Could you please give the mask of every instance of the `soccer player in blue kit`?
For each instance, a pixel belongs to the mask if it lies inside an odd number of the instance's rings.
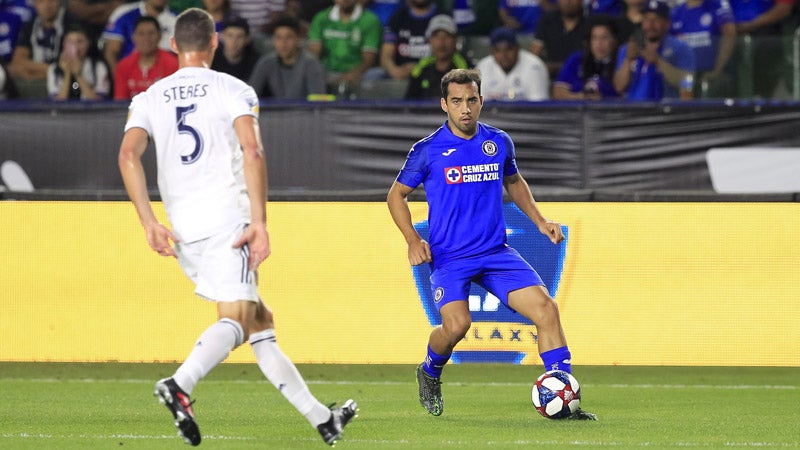
[[[514,202],[555,245],[565,239],[560,224],[546,219],[539,210],[528,186],[517,170],[513,142],[505,132],[478,121],[483,104],[480,73],[474,70],[456,69],[443,76],[441,106],[448,118],[444,125],[412,147],[404,165],[388,194],[387,201],[391,215],[407,242],[409,262],[413,265],[431,263],[431,287],[443,323],[431,331],[425,360],[416,368],[420,402],[431,415],[438,416],[444,413],[440,376],[456,344],[465,336],[472,324],[467,300],[471,282],[477,282],[500,299],[503,304],[531,320],[539,332],[538,349],[546,370],[558,369],[571,372],[571,357],[561,324],[557,305],[544,286],[540,277],[518,252],[507,245],[505,220],[502,211],[504,186]],[[429,210],[430,242],[426,242],[413,227],[407,197],[420,183],[424,184]],[[595,415],[579,409],[569,417],[574,419],[597,420]]]

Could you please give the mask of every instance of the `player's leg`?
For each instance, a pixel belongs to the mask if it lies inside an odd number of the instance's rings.
[[[571,356],[560,320],[560,314],[556,303],[543,286],[531,286],[508,292],[508,306],[527,318],[537,326],[538,338],[538,349],[547,371],[557,369],[572,373]],[[567,418],[575,420],[597,420],[597,416],[580,408]]]
[[[172,413],[179,431],[187,443],[198,445],[201,440],[199,429],[195,421],[190,395],[199,381],[227,357],[230,351],[242,344],[248,338],[243,324],[244,319],[253,313],[258,298],[255,273],[247,272],[246,249],[236,249],[232,247],[241,234],[243,226],[239,226],[202,240],[189,243],[176,243],[176,251],[180,265],[186,274],[196,285],[196,295],[217,301],[218,321],[207,328],[199,337],[189,355],[173,376],[157,381],[154,394]]]
[[[281,393],[318,431],[327,444],[334,445],[341,437],[343,428],[351,419],[357,415],[357,404],[351,400],[346,401],[343,406],[332,410],[318,401],[312,394],[301,375],[289,358],[283,353],[277,343],[275,335],[273,314],[260,300],[255,306],[253,314],[247,322],[247,326],[250,331],[249,336],[249,342],[254,353],[258,364],[265,376]]]
[[[561,324],[558,306],[549,294],[544,286],[528,286],[508,293],[508,306],[530,320],[536,325],[538,334],[538,350],[547,370],[558,369],[571,372],[571,359],[563,329]]]
[[[502,303],[530,320],[536,325],[538,333],[538,349],[547,370],[558,368],[570,372],[570,357],[561,323],[557,304],[549,294],[540,276],[517,251],[511,248],[506,248],[501,251],[485,256],[485,268],[480,283],[496,296]]]
[[[434,328],[431,332],[427,349],[427,354],[424,362],[418,365],[416,371],[419,393],[420,404],[431,414],[435,416],[442,415],[444,406],[441,390],[441,374],[445,365],[450,358],[453,350],[457,343],[465,336],[471,325],[471,318],[468,307],[468,303],[464,300],[454,300],[442,305],[439,310],[442,320],[442,324]]]
[[[449,359],[455,346],[460,342],[469,330],[472,322],[467,300],[451,300],[439,308],[442,324],[434,328],[430,334],[428,346],[428,354],[423,365],[424,370],[430,375],[436,378],[440,377],[445,364]]]
[[[420,404],[431,414],[437,416],[443,414],[443,403],[440,378],[444,367],[458,342],[466,335],[471,325],[471,317],[467,301],[471,279],[480,270],[480,266],[471,261],[456,261],[441,263],[433,270],[430,278],[434,301],[439,311],[442,321],[441,325],[434,328],[431,332],[424,361],[417,366],[416,373],[419,390]]]

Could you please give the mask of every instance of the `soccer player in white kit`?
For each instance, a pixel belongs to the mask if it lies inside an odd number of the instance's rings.
[[[248,340],[264,375],[318,431],[327,444],[332,445],[341,438],[343,427],[356,415],[357,404],[349,399],[342,407],[330,409],[316,399],[293,364],[282,352],[276,342],[272,313],[261,300],[257,291],[257,268],[271,253],[266,223],[267,169],[258,123],[258,100],[253,89],[238,79],[209,69],[218,42],[213,20],[207,12],[192,7],[178,17],[171,43],[179,58],[180,69],[172,75],[157,82],[132,100],[119,155],[119,165],[126,189],[135,207],[151,248],[163,256],[176,257],[186,275],[196,284],[196,295],[216,302],[219,320],[204,331],[188,357],[172,377],[157,381],[154,394],[172,413],[179,433],[189,445],[200,445],[201,437],[192,409],[190,395],[198,382],[227,357],[231,350]],[[158,222],[151,207],[141,158],[150,139],[154,140],[158,166],[158,186],[172,229]]]

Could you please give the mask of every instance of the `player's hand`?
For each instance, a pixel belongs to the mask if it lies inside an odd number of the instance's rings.
[[[239,249],[247,243],[249,250],[249,269],[255,271],[258,267],[271,253],[269,236],[265,226],[263,225],[250,224],[244,231],[242,237],[232,246]]]
[[[547,221],[539,226],[539,231],[550,239],[552,243],[557,244],[563,241],[565,238],[560,224],[552,221]]]
[[[430,263],[432,260],[431,250],[428,242],[423,239],[417,241],[413,241],[408,244],[408,258],[411,265],[415,266],[424,263]]]
[[[177,257],[177,256],[171,242],[178,242],[178,240],[169,229],[162,224],[155,222],[157,223],[147,224],[143,227],[145,227],[146,236],[149,244],[152,249],[162,256],[168,256]]]

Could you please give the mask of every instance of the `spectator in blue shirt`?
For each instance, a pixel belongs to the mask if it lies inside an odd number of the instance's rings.
[[[550,0],[499,0],[498,5],[498,15],[501,25],[505,26],[514,30],[521,35],[535,35],[539,20],[544,13],[556,10],[556,3]]]
[[[0,9],[0,63],[10,63],[23,23],[20,16],[6,9]]]
[[[782,24],[794,11],[796,0],[729,0],[735,18],[738,35],[753,36],[751,52],[752,60],[747,62],[754,68],[753,79],[753,94],[760,97],[769,98],[773,96],[776,87],[780,81],[783,72],[784,54],[782,36]]]
[[[695,56],[697,73],[694,79],[698,81],[697,86],[704,82],[716,88],[710,89],[709,96],[723,95],[727,97],[732,95],[731,89],[732,85],[730,78],[724,71],[734,49],[736,34],[736,28],[732,12],[726,0],[687,0],[672,10],[671,19],[671,34],[690,46],[694,52]]]
[[[614,98],[619,96],[613,83],[618,47],[617,33],[615,23],[609,16],[599,15],[589,18],[589,26],[584,41],[584,49],[574,53],[566,60],[553,84],[552,93],[552,99],[591,99]]]
[[[649,0],[642,8],[642,33],[637,33],[625,44],[619,50],[617,66],[614,77],[615,90],[626,93],[626,98],[633,100],[658,100],[678,97],[678,87],[696,71],[695,55],[687,44],[668,34],[670,26],[670,7],[660,0]]]

